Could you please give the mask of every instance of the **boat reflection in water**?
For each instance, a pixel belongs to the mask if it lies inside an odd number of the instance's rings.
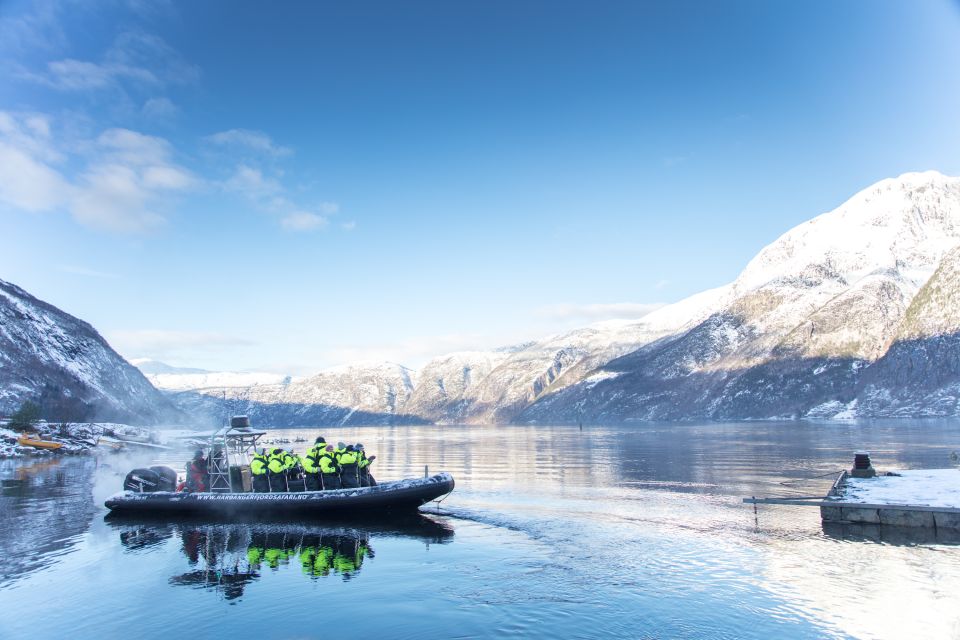
[[[444,544],[452,540],[455,531],[447,524],[419,514],[413,514],[402,519],[373,523],[292,523],[280,522],[258,523],[202,523],[194,521],[181,521],[176,523],[132,522],[128,519],[110,522],[110,526],[119,530],[120,541],[125,550],[133,552],[177,540],[190,570],[169,579],[170,584],[218,591],[227,601],[241,597],[247,585],[269,572],[298,569],[301,574],[312,580],[339,578],[346,581],[358,577],[364,563],[376,557],[370,538],[385,537],[419,538],[426,544]]]

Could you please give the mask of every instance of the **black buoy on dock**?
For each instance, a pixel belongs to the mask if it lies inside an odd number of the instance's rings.
[[[876,471],[872,466],[869,452],[859,451],[860,452],[855,452],[854,465],[850,472],[850,476],[857,478],[871,478],[876,476]]]

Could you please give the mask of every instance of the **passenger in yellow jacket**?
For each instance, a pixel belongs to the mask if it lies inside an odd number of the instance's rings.
[[[370,471],[370,466],[377,456],[367,457],[363,444],[357,443],[355,447],[358,457],[358,464],[360,483],[361,487],[376,486],[377,484]]]
[[[253,457],[251,461],[250,468],[252,479],[253,491],[258,492],[269,492],[268,468],[269,460],[264,450]]]
[[[303,468],[304,474],[305,489],[308,491],[318,491],[322,489],[322,482],[320,476],[320,470],[319,463],[320,453],[316,447],[311,447],[300,460],[301,467]]]
[[[270,492],[286,492],[288,489],[286,479],[286,471],[287,465],[285,453],[281,448],[272,448],[268,463]]]
[[[320,471],[323,490],[333,490],[342,488],[339,473],[339,466],[336,460],[336,453],[332,445],[328,445],[321,453],[318,459],[318,464]]]
[[[359,457],[353,444],[345,448],[347,449],[337,458],[341,468],[340,478],[341,476],[341,483],[343,488],[360,488],[359,473]]]

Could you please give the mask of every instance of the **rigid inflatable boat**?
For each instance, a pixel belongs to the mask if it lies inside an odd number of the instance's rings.
[[[114,512],[159,513],[203,513],[233,516],[255,514],[312,516],[321,514],[363,511],[370,515],[377,511],[387,513],[414,509],[451,492],[455,485],[453,477],[448,473],[440,473],[428,477],[381,483],[370,487],[321,491],[300,491],[276,493],[230,492],[209,492],[195,493],[166,491],[138,492],[127,490],[114,495],[106,500],[105,505]]]
[[[108,498],[104,505],[113,512],[158,513],[185,513],[240,517],[246,515],[291,515],[306,517],[328,513],[364,512],[367,516],[383,513],[414,510],[423,504],[450,493],[454,488],[454,478],[448,473],[376,484],[375,486],[318,491],[293,491],[264,493],[251,491],[250,458],[256,451],[256,445],[265,432],[251,430],[247,416],[234,416],[229,425],[214,433],[211,439],[211,449],[216,452],[208,457],[207,470],[209,490],[201,492],[175,491],[177,476],[173,470],[165,467],[132,470],[126,477],[123,491]]]

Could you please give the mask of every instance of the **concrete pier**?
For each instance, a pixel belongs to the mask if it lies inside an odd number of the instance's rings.
[[[951,503],[955,491],[960,496],[960,470],[935,470],[926,472],[917,472],[911,477],[911,472],[906,471],[890,476],[865,479],[854,479],[845,471],[840,474],[820,505],[821,517],[824,523],[887,525],[901,527],[917,527],[933,529],[960,530],[960,506]],[[921,504],[894,501],[899,496],[908,497],[917,491],[913,485],[923,481],[939,483],[928,487],[930,499]],[[956,473],[956,484],[951,483]]]

